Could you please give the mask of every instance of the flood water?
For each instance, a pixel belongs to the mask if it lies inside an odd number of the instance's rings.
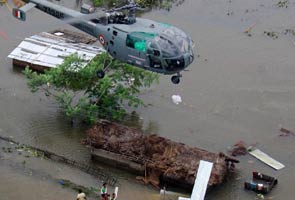
[[[243,190],[243,181],[250,178],[251,172],[255,170],[278,177],[279,183],[276,187],[268,196],[277,199],[292,200],[295,176],[294,170],[295,160],[294,136],[278,137],[281,126],[295,131],[295,37],[290,34],[285,34],[286,29],[295,29],[294,21],[295,17],[295,1],[287,0],[287,7],[277,7],[278,0],[185,0],[183,4],[173,7],[169,12],[164,10],[155,10],[142,16],[144,17],[172,24],[181,28],[191,35],[195,43],[195,51],[196,59],[190,66],[188,72],[183,72],[183,76],[179,85],[172,85],[169,76],[161,76],[160,83],[142,92],[141,97],[150,107],[137,109],[144,129],[147,129],[167,138],[214,152],[222,151],[226,152],[228,147],[241,139],[248,144],[257,143],[257,147],[285,165],[284,169],[276,171],[249,155],[239,158],[241,163],[237,165],[237,173],[230,181],[209,193],[207,200],[217,199],[221,200],[254,199],[256,194]],[[0,134],[6,136],[12,136],[18,141],[51,150],[78,160],[89,161],[89,155],[88,150],[78,142],[84,137],[85,127],[76,127],[72,128],[59,112],[57,107],[50,99],[46,99],[42,94],[31,94],[27,87],[25,78],[19,70],[12,67],[11,60],[6,57],[24,38],[42,31],[47,31],[66,26],[60,22],[36,10],[29,13],[27,22],[23,23],[14,19],[4,6],[0,6],[0,32],[4,32],[7,36],[0,35]],[[171,97],[175,93],[182,97],[183,102],[177,105],[172,102]],[[278,38],[271,37],[263,32],[273,32]],[[251,37],[243,32],[251,27]],[[69,4],[73,1],[63,1]],[[130,183],[130,187],[137,187]]]

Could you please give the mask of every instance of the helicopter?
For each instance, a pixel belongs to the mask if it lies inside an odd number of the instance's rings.
[[[167,23],[163,23],[144,18],[140,18],[135,15],[136,10],[143,10],[140,6],[133,1],[129,0],[127,5],[104,11],[100,14],[93,11],[93,9],[81,9],[81,12],[64,7],[50,2],[46,0],[28,0],[26,4],[19,8],[14,8],[12,12],[13,16],[22,21],[26,21],[26,14],[30,9],[34,7],[54,17],[65,21],[71,25],[97,38],[106,51],[115,59],[138,67],[158,73],[172,75],[171,80],[174,84],[179,84],[181,75],[180,73],[192,63],[194,59],[193,42],[190,36],[180,29]],[[100,78],[104,78],[106,69],[97,71],[96,75]]]

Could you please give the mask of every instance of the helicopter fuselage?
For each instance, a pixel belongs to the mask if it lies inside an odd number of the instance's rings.
[[[194,56],[192,48],[193,44],[191,38],[181,30],[169,24],[158,22],[143,18],[136,18],[117,11],[107,12],[103,13],[103,15],[86,18],[88,14],[84,14],[77,11],[54,4],[45,0],[31,0],[28,2],[35,4],[36,8],[57,18],[66,21],[73,26],[99,39],[101,44],[112,57],[126,63],[159,73],[168,74],[173,74],[177,73],[180,78],[179,72],[183,70],[194,61]],[[21,10],[20,8],[15,11]]]

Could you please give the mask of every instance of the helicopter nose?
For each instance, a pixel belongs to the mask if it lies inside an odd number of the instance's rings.
[[[192,62],[193,62],[194,58],[193,54],[188,53],[184,55],[184,61],[185,63],[184,68],[188,67]]]
[[[194,54],[192,52],[189,56],[189,63],[192,63],[194,60]]]

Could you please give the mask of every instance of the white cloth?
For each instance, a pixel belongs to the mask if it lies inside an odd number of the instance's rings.
[[[178,105],[178,104],[182,102],[182,99],[180,95],[172,95],[171,97],[173,102]]]

